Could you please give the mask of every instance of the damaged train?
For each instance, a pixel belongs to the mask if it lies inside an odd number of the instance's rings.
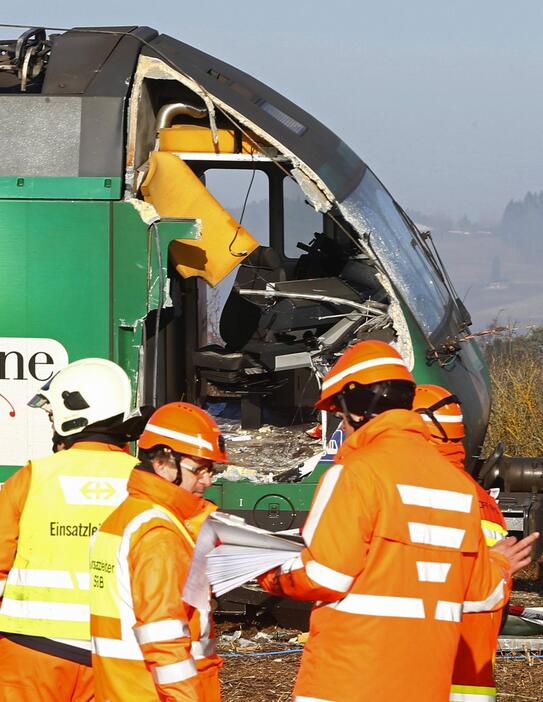
[[[148,27],[73,28],[57,33],[33,26],[16,39],[0,41],[0,114],[2,122],[0,173],[0,262],[1,268],[0,429],[13,440],[1,443],[0,481],[31,456],[50,451],[48,421],[25,406],[35,389],[66,363],[88,355],[110,358],[128,370],[137,402],[157,404],[181,398],[204,405],[209,399],[240,403],[242,427],[258,428],[263,420],[279,425],[310,418],[321,379],[338,354],[354,340],[377,338],[394,343],[410,364],[418,382],[445,385],[461,399],[468,433],[466,445],[472,471],[476,470],[489,415],[489,385],[484,360],[469,330],[470,319],[442,264],[428,232],[421,232],[367,165],[325,125],[257,79],[201,51]],[[210,489],[209,499],[259,525],[278,530],[301,526],[319,477],[329,464],[324,459],[309,474],[267,484],[221,480]],[[523,472],[522,491],[510,507],[523,515],[518,531],[532,528],[539,503]],[[219,338],[208,338],[210,301],[220,300]],[[253,227],[245,214],[255,182],[261,195]],[[491,484],[501,481],[498,455],[484,472]],[[243,206],[236,211],[229,203],[240,186]],[[330,416],[327,435],[335,429]]]

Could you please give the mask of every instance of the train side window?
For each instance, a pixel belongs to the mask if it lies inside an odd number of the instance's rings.
[[[236,169],[211,169],[205,171],[205,186],[211,193],[234,218],[239,221],[245,200],[247,198],[242,224],[245,229],[264,246],[269,246],[269,183],[267,174],[260,170]]]
[[[204,175],[206,188],[236,220],[240,220],[244,202],[248,193],[242,224],[245,229],[264,246],[268,246],[270,238],[269,231],[270,210],[269,199],[269,179],[265,172],[251,169],[211,168],[205,171]],[[223,344],[219,331],[220,319],[224,305],[232,288],[238,270],[237,266],[231,273],[214,288],[207,290],[207,317],[208,343],[216,343]]]
[[[323,230],[323,216],[305,201],[305,195],[294,179],[287,177],[283,182],[284,222],[284,254],[286,258],[297,259],[303,253],[297,246],[298,241],[308,245],[313,238],[315,233]]]

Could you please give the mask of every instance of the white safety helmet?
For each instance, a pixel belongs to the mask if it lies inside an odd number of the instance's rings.
[[[60,436],[69,436],[81,432],[88,426],[116,417],[122,422],[129,416],[131,404],[131,388],[129,378],[122,368],[109,360],[98,358],[89,358],[73,362],[54,375],[28,403],[30,407],[42,408],[51,414],[54,429]]]

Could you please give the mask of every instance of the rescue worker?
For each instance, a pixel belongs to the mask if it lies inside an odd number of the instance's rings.
[[[227,460],[223,438],[214,420],[199,407],[178,401],[159,408],[152,416],[139,441],[140,462],[133,471],[128,482],[128,497],[102,525],[91,548],[91,628],[97,702],[129,702],[174,701],[220,702],[218,671],[222,661],[215,652],[211,607],[199,611],[182,602],[182,594],[192,557],[196,536],[206,518],[216,507],[201,497],[216,470],[215,463],[224,464]]]
[[[336,464],[323,474],[303,531],[305,546],[300,555],[260,578],[263,587],[275,594],[316,602],[294,692],[296,702],[374,702],[378,700],[401,700],[405,702],[443,702],[448,700],[462,612],[498,608],[506,601],[510,571],[528,563],[527,549],[537,535],[509,547],[507,555],[489,554],[482,536],[476,493],[466,476],[454,470],[428,441],[429,432],[420,415],[411,411],[415,385],[404,359],[389,345],[380,341],[362,341],[347,350],[324,378],[317,408],[341,414],[347,437],[336,457]]]
[[[495,702],[496,692],[493,670],[498,636],[502,618],[502,610],[493,612],[464,615],[460,627],[460,639],[453,672],[450,701],[455,702]],[[444,388],[434,385],[422,385],[417,387],[413,407],[426,422],[430,432],[430,442],[435,445],[439,452],[461,471],[465,471],[465,450],[462,442],[465,434],[462,410],[458,398]],[[505,520],[494,498],[472,477],[467,474],[477,493],[482,529],[487,546],[491,548],[508,535]]]
[[[37,702],[86,702],[94,699],[90,644],[88,551],[90,538],[104,519],[125,497],[127,479],[137,459],[126,452],[126,442],[138,437],[146,420],[137,413],[130,417],[131,391],[128,375],[117,365],[107,360],[90,358],[76,361],[54,375],[28,404],[48,411],[54,430],[53,442],[58,451],[49,456],[29,462],[8,480],[0,493],[0,613],[0,701]]]

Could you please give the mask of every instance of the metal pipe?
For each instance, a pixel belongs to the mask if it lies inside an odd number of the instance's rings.
[[[198,119],[203,119],[208,116],[208,112],[207,108],[194,105],[187,103],[178,102],[163,105],[158,112],[156,120],[156,131],[158,135],[159,129],[170,127],[173,120],[176,116],[185,115]]]
[[[380,315],[388,309],[385,304],[372,301],[364,304],[341,298],[324,295],[305,293],[292,293],[273,290],[262,290],[238,289],[239,295],[286,298],[305,300],[311,300],[349,306],[370,315]]]

